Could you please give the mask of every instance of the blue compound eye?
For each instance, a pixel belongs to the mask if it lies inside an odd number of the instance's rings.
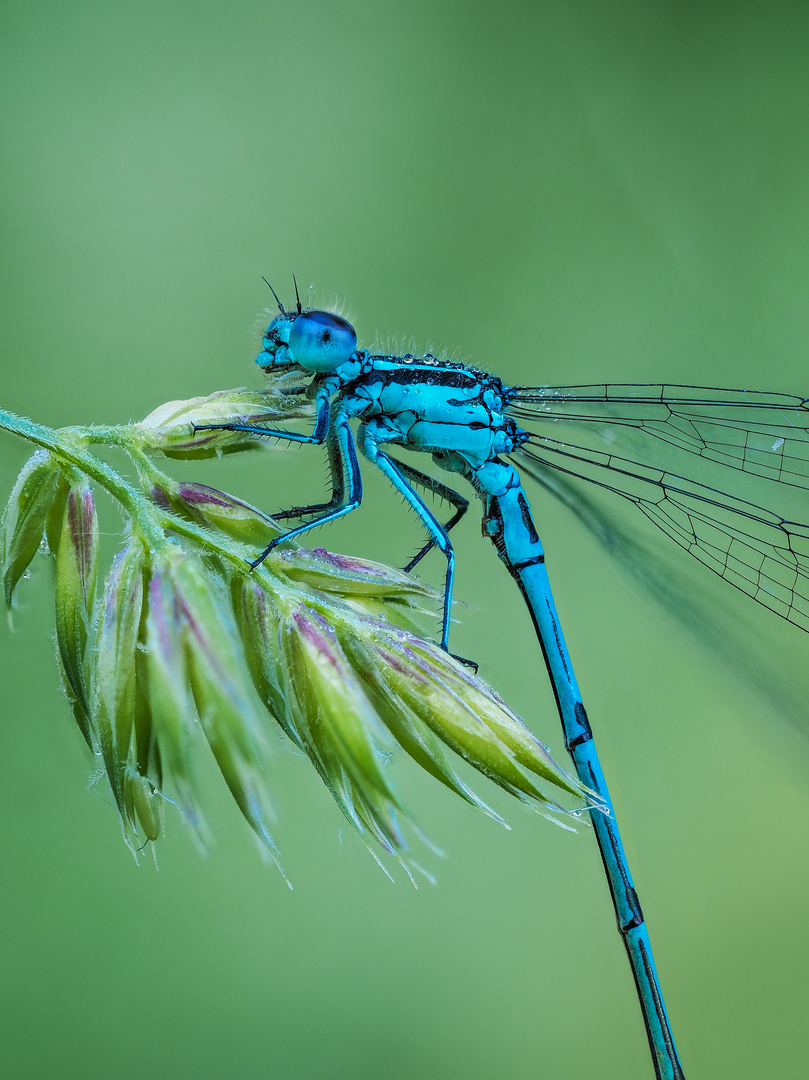
[[[298,316],[292,324],[289,335],[289,350],[296,362],[303,367],[316,372],[331,371],[347,361],[355,351],[357,343],[356,333],[350,323],[336,314],[323,311],[314,310],[305,312]]]

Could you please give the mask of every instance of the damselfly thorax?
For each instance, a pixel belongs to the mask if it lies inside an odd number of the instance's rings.
[[[335,373],[342,378],[337,397],[347,415],[361,419],[366,426],[360,441],[370,437],[380,445],[395,444],[411,450],[431,453],[439,464],[444,465],[447,452],[459,454],[471,468],[478,468],[495,455],[512,452],[529,438],[529,433],[521,430],[513,418],[503,413],[508,393],[498,377],[458,364],[441,361],[428,354],[424,357],[395,357],[359,353],[358,358],[359,373],[355,375],[349,363]]]

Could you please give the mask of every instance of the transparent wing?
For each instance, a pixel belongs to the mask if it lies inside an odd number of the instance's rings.
[[[805,489],[809,487],[809,400],[786,394],[660,384],[650,385],[604,384],[566,387],[511,387],[509,412],[518,419],[544,424],[563,421],[615,430],[627,428],[672,450],[680,450],[741,471]]]
[[[582,387],[513,390],[509,411],[533,434],[516,456],[528,465],[542,466],[589,481],[630,501],[674,541],[725,580],[797,626],[809,631],[809,411],[805,399],[785,395],[671,386],[590,386]]]
[[[805,736],[809,731],[806,712],[807,687],[803,666],[789,648],[784,648],[784,640],[762,632],[760,622],[746,618],[743,610],[727,604],[731,597],[719,595],[720,585],[715,589],[699,588],[692,575],[686,573],[686,560],[664,560],[660,544],[651,546],[631,529],[630,522],[608,508],[621,509],[617,504],[601,503],[593,486],[551,468],[542,468],[535,463],[522,462],[524,471],[570,511],[642,592],[652,599],[698,641],[702,652],[707,646],[738,679],[742,679]]]

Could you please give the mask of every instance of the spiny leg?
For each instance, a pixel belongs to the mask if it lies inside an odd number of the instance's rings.
[[[388,457],[403,475],[413,483],[432,492],[455,507],[455,512],[443,526],[447,534],[461,519],[469,508],[469,501],[453,489],[399,460]],[[431,538],[403,569],[409,573],[436,544],[435,540]]]
[[[367,426],[362,433],[362,449],[365,454],[386,476],[416,513],[430,536],[432,544],[437,545],[447,558],[447,568],[445,577],[442,619],[442,631],[440,645],[443,650],[449,653],[448,640],[455,559],[452,546],[445,529],[434,516],[403,474],[401,463],[395,461],[379,449]],[[477,671],[478,666],[476,662],[451,654],[456,659]]]
[[[239,432],[265,437],[284,439],[290,442],[301,444],[320,444],[323,440],[314,436],[310,436],[273,429],[267,429],[253,425],[232,422],[228,423],[203,425],[193,425],[194,432],[212,430],[221,430]],[[303,517],[310,513],[322,513],[330,510],[342,503],[342,491],[335,485],[332,497],[329,502],[294,507],[271,514],[276,521]]]
[[[332,498],[327,502],[295,507],[281,511],[272,515],[276,521],[303,517],[311,513],[327,513],[343,504],[345,487],[343,471],[340,466],[339,451],[335,450],[334,441],[328,438],[329,426],[329,395],[324,391],[316,395],[316,422],[311,436],[235,422],[205,425],[193,425],[194,431],[217,430],[237,431],[255,435],[280,438],[291,442],[320,445],[324,442],[328,442],[330,471],[332,482]],[[282,389],[281,393],[291,396],[305,394],[310,388],[303,386]]]
[[[272,515],[276,521],[285,520],[293,518],[303,518],[311,514],[325,515],[343,504],[345,500],[345,486],[344,465],[339,446],[334,437],[328,436],[327,441],[329,476],[332,488],[332,494],[329,502],[315,503],[304,506],[295,506]]]
[[[193,431],[221,430],[254,434],[259,436],[280,438],[292,442],[314,444],[322,444],[326,439],[329,429],[329,396],[325,387],[317,391],[315,396],[316,414],[315,424],[312,433],[308,435],[276,429],[266,428],[245,423],[233,422],[217,424],[192,425]]]
[[[339,412],[333,422],[329,435],[329,455],[335,492],[345,496],[345,501],[336,506],[334,498],[328,512],[274,539],[250,565],[253,570],[281,543],[298,536],[311,529],[337,519],[357,508],[362,501],[362,481],[353,437],[345,414]]]

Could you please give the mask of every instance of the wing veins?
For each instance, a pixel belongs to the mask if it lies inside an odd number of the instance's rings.
[[[809,631],[809,527],[789,520],[755,504],[727,495],[696,481],[659,469],[653,470],[632,460],[543,439],[537,446],[551,457],[545,458],[525,446],[518,456],[580,479],[627,499],[676,543],[725,580],[797,626]],[[623,488],[598,475],[604,470],[613,478],[620,477],[658,489],[658,499]],[[575,464],[595,471],[595,477],[577,470]],[[758,525],[758,530],[748,531],[739,524],[743,521],[747,527]],[[778,542],[766,537],[777,532]],[[568,459],[569,468],[558,459]],[[805,541],[801,552],[798,541]]]
[[[658,385],[638,387],[601,384],[594,386],[558,388],[512,388],[508,393],[508,411],[518,419],[539,422],[569,422],[584,425],[611,425],[638,432],[661,443],[718,464],[796,488],[809,488],[809,410],[806,399],[795,396],[748,391]],[[757,418],[768,411],[782,414],[778,423]],[[744,410],[747,415],[736,417],[727,414],[728,409]],[[616,411],[616,407],[623,404],[632,407]],[[691,391],[674,395],[666,391]],[[663,409],[663,415],[648,412]]]

